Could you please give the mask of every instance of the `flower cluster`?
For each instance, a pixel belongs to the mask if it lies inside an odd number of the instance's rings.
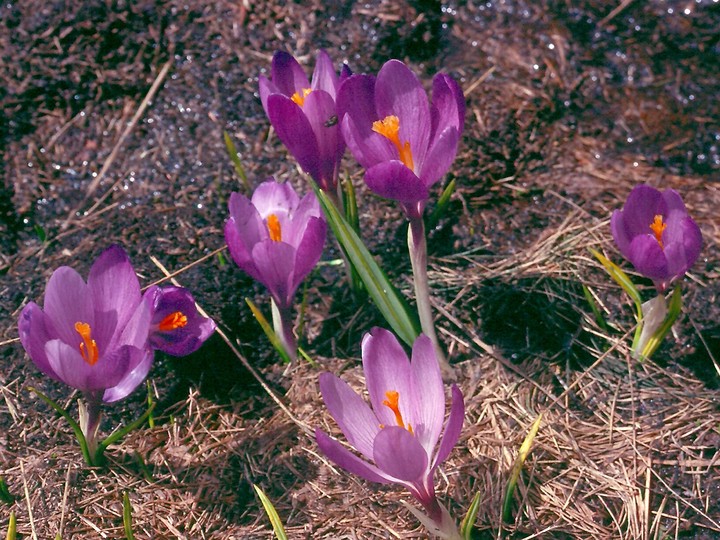
[[[151,367],[155,349],[177,356],[186,355],[196,350],[214,332],[215,322],[199,314],[191,294],[183,288],[153,286],[142,295],[139,282],[127,255],[121,247],[114,245],[104,251],[92,265],[86,282],[73,268],[65,267],[56,268],[47,285],[43,309],[33,302],[28,303],[21,312],[19,323],[20,340],[31,359],[41,371],[53,378],[90,395],[100,395],[104,402],[114,402],[125,398],[145,379]]]

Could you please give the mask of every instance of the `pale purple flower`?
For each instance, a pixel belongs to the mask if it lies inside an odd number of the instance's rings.
[[[662,192],[648,185],[638,185],[631,192],[622,210],[614,211],[611,218],[611,228],[613,237],[622,255],[628,259],[639,273],[653,280],[659,292],[664,291],[671,282],[683,276],[698,258],[702,245],[702,237],[699,227],[689,215],[679,194],[670,188]]]
[[[153,305],[153,313],[149,338],[150,344],[153,348],[174,356],[185,356],[197,350],[214,331],[216,326],[213,320],[200,314],[191,293],[186,288],[171,286],[164,287],[154,287],[152,291]]]
[[[231,256],[240,268],[267,287],[281,311],[291,307],[298,286],[316,265],[321,256],[326,236],[326,223],[315,194],[309,193],[301,199],[288,183],[280,183],[271,178],[259,185],[250,199],[238,193],[232,193],[229,202],[230,217],[225,226],[225,236]]]
[[[46,287],[43,309],[32,301],[23,308],[18,325],[21,343],[32,360],[42,372],[90,395],[111,403],[124,398],[136,388],[146,376],[152,364],[153,352],[148,343],[152,312],[152,303],[147,295],[143,297],[136,274],[125,252],[121,247],[114,245],[104,251],[92,265],[87,282],[72,268],[63,266],[54,271]]]
[[[383,65],[376,78],[366,75],[353,75],[342,83],[338,92],[337,105],[343,137],[352,154],[366,170],[365,180],[369,188],[382,197],[399,201],[409,216],[421,215],[429,195],[429,188],[445,174],[454,160],[464,125],[465,104],[462,90],[452,78],[444,74],[434,76],[431,103],[419,80],[407,66],[398,60],[390,60]]]
[[[324,190],[334,192],[337,182],[339,164],[345,149],[345,145],[340,134],[335,103],[337,89],[341,81],[349,75],[349,69],[344,65],[340,77],[336,74],[329,55],[322,50],[318,53],[312,81],[308,81],[306,74],[294,57],[286,52],[278,51],[273,57],[271,69],[271,79],[261,75],[259,79],[259,92],[263,107],[280,139],[301,166],[319,185]]]
[[[411,361],[393,334],[381,328],[375,328],[365,336],[362,345],[362,360],[371,407],[346,383],[331,373],[323,373],[320,377],[320,388],[325,403],[349,443],[361,455],[358,456],[320,430],[316,429],[316,439],[322,451],[339,466],[370,481],[382,483],[396,483],[405,486],[423,506],[431,519],[439,525],[443,520],[443,511],[435,496],[433,477],[435,470],[447,457],[459,438],[464,416],[464,402],[459,388],[453,384],[451,410],[442,436],[445,413],[445,392],[434,347],[429,337],[421,335],[415,340]]]

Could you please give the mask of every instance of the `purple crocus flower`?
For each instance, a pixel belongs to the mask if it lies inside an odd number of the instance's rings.
[[[225,227],[225,236],[231,256],[240,268],[267,287],[280,308],[291,307],[297,288],[319,261],[326,237],[326,223],[315,195],[309,192],[301,200],[290,184],[278,182],[271,178],[258,186],[250,199],[238,193],[231,194],[229,205],[230,217]]]
[[[20,340],[31,359],[42,372],[85,393],[92,402],[114,402],[125,397],[135,389],[146,376],[152,364],[153,354],[148,342],[153,307],[148,295],[141,295],[138,279],[124,250],[116,244],[104,251],[91,267],[87,282],[71,267],[59,267],[52,275],[46,287],[43,309],[33,302],[26,305],[21,312],[19,323]]]
[[[340,76],[336,75],[329,55],[321,50],[318,55],[311,83],[302,68],[293,56],[283,51],[276,52],[272,59],[271,80],[261,75],[259,79],[259,92],[263,107],[280,139],[301,166],[319,185],[323,190],[334,193],[337,183],[339,163],[345,150],[345,145],[340,135],[335,102],[338,85],[350,74],[348,67],[344,65]]]
[[[174,356],[185,356],[197,350],[202,344],[214,331],[216,326],[213,320],[200,314],[191,293],[183,287],[168,286],[166,287],[154,287],[151,293],[153,298],[153,314],[151,322],[149,341],[153,348]]]
[[[653,280],[659,292],[664,292],[670,283],[684,275],[698,258],[702,245],[701,230],[689,215],[679,194],[670,188],[662,192],[648,185],[638,185],[631,192],[622,210],[614,211],[611,218],[611,228],[613,237],[622,255],[628,259],[639,273]]]
[[[429,195],[429,188],[446,173],[454,159],[464,124],[465,103],[461,87],[446,74],[438,74],[434,77],[431,103],[419,80],[405,64],[398,60],[390,60],[384,64],[376,78],[366,75],[354,75],[343,82],[338,92],[337,105],[343,137],[350,151],[365,169],[365,180],[369,188],[382,197],[400,201],[409,217],[421,215]]]
[[[324,246],[327,225],[316,197],[311,192],[300,199],[290,184],[277,182],[271,178],[256,188],[251,200],[238,193],[232,193],[229,202],[230,217],[225,227],[225,236],[231,256],[240,268],[269,289],[274,302],[273,319],[275,330],[291,360],[296,356],[296,341],[292,331],[291,316],[293,299],[299,285],[319,261]]]
[[[455,525],[447,523],[448,516],[436,499],[433,479],[434,471],[447,457],[459,438],[464,416],[463,396],[457,386],[452,386],[452,403],[448,420],[441,439],[445,417],[445,394],[434,346],[428,337],[421,335],[414,342],[411,362],[393,334],[381,328],[375,328],[365,336],[362,343],[362,361],[372,408],[346,383],[331,373],[323,373],[320,377],[320,388],[325,403],[348,441],[363,457],[358,456],[317,428],[316,439],[322,451],[339,466],[370,481],[382,483],[397,483],[405,486],[422,505],[430,518],[443,530]]]

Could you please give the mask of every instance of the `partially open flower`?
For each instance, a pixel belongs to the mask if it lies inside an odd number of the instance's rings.
[[[437,74],[433,80],[432,103],[418,79],[407,66],[398,60],[390,60],[383,65],[376,78],[365,75],[353,75],[343,82],[338,92],[337,104],[343,136],[350,151],[365,169],[365,180],[369,188],[382,197],[399,201],[410,216],[421,215],[429,195],[429,188],[445,174],[454,160],[464,125],[465,104],[462,90],[452,78],[444,74]]]
[[[19,326],[20,340],[31,359],[41,371],[52,377],[86,393],[101,396],[104,401],[111,402],[124,398],[138,386],[146,376],[152,364],[153,354],[148,342],[153,306],[147,295],[142,297],[137,277],[124,250],[118,246],[112,246],[101,254],[91,267],[87,282],[71,267],[59,267],[52,275],[45,290],[44,309],[32,302],[25,306],[20,315]]]
[[[284,309],[291,307],[297,288],[318,262],[321,256],[326,236],[326,223],[315,195],[311,193],[300,199],[290,184],[277,182],[271,178],[256,188],[251,200],[238,193],[231,193],[229,205],[230,217],[225,227],[225,237],[232,257],[239,267],[268,288],[279,308]]]
[[[197,350],[202,344],[214,331],[216,326],[213,320],[200,314],[191,293],[186,288],[171,286],[155,287],[152,293],[153,303],[153,313],[150,332],[150,344],[153,348],[174,356],[185,356]]]
[[[457,386],[452,386],[452,403],[448,420],[441,439],[445,417],[445,394],[435,350],[430,339],[422,335],[414,342],[411,362],[393,334],[381,328],[375,328],[365,336],[362,345],[362,361],[372,408],[346,383],[331,373],[323,373],[320,377],[320,388],[326,405],[348,441],[363,457],[358,456],[320,430],[316,429],[316,439],[322,451],[339,466],[368,480],[381,483],[397,483],[406,487],[423,506],[429,517],[442,529],[453,528],[435,495],[433,477],[435,470],[447,457],[459,438],[464,416],[463,396]]]
[[[639,185],[632,190],[622,210],[616,210],[611,216],[611,228],[613,237],[622,255],[628,259],[639,273],[653,280],[657,289],[661,292],[673,281],[683,276],[698,258],[702,245],[701,230],[689,215],[679,194],[670,188],[662,192],[648,185]]]
[[[329,56],[323,51],[319,51],[311,82],[293,56],[280,50],[273,57],[271,69],[271,80],[261,75],[259,86],[262,105],[280,139],[304,170],[326,191],[334,191],[337,181],[339,163],[345,150],[345,145],[340,135],[335,101],[337,89],[341,81],[349,75],[349,69],[344,65],[340,77],[336,74]]]

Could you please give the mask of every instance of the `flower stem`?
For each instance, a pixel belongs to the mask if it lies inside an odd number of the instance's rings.
[[[436,334],[432,312],[429,290],[429,284],[427,272],[427,246],[423,218],[419,217],[409,217],[408,240],[408,247],[412,268],[416,302],[422,330],[433,342],[441,370],[445,376],[451,376],[452,369],[445,356]]]
[[[293,332],[292,315],[292,307],[280,307],[273,298],[271,302],[272,315],[274,331],[292,362],[297,358],[297,341]]]
[[[85,439],[90,460],[89,465],[94,466],[99,464],[98,445],[98,441],[97,437],[101,419],[101,407],[102,392],[85,392],[85,400],[79,400],[78,404],[79,412],[79,424]]]

